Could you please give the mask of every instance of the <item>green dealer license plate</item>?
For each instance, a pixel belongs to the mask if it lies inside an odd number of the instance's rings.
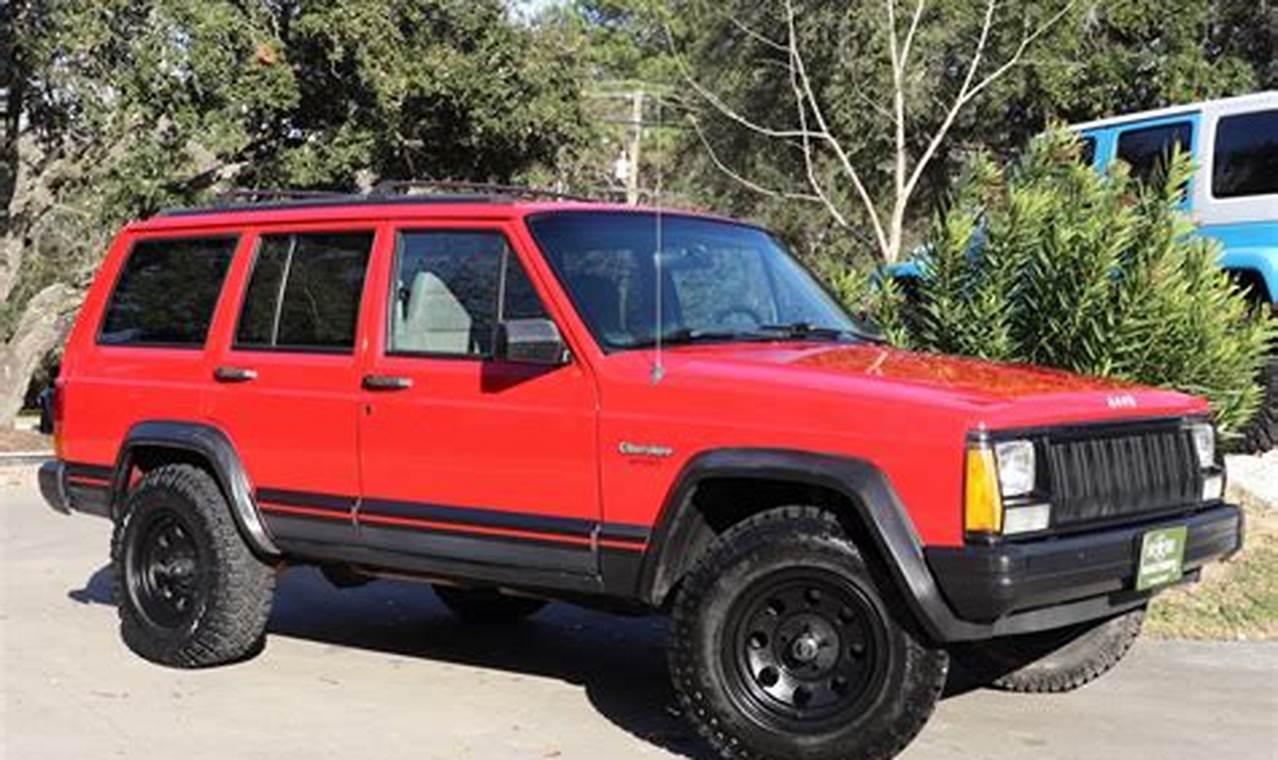
[[[1144,590],[1174,582],[1180,579],[1183,573],[1183,562],[1187,531],[1186,525],[1149,531],[1143,535],[1136,579],[1136,590]]]

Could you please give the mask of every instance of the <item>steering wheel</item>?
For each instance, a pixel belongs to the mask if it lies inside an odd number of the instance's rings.
[[[717,325],[729,324],[732,317],[739,316],[750,320],[752,327],[758,327],[764,323],[763,318],[753,309],[747,306],[739,305],[735,305],[720,310],[712,316],[713,323]]]

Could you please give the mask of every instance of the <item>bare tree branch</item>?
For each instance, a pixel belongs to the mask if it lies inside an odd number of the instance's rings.
[[[1017,49],[1009,59],[977,84],[972,84],[983,58],[992,26],[997,0],[989,0],[987,6],[979,39],[962,86],[939,128],[933,135],[924,152],[917,162],[909,180],[905,185],[903,197],[898,197],[898,204],[903,206],[908,200],[924,170],[947,135],[962,108],[984,89],[1018,64],[1027,48],[1066,15],[1077,0],[1069,0],[1046,22],[1024,37]]]
[[[786,51],[788,74],[795,99],[797,129],[766,126],[733,108],[695,79],[676,50],[674,57],[683,77],[694,91],[723,116],[758,135],[787,142],[802,152],[807,183],[813,194],[780,193],[764,188],[728,168],[712,150],[698,126],[698,134],[717,167],[744,186],[774,197],[793,197],[822,203],[839,226],[849,227],[848,214],[827,187],[832,178],[820,176],[818,159],[828,149],[865,212],[884,262],[893,263],[901,256],[906,212],[919,184],[963,109],[988,87],[1022,63],[1029,48],[1069,13],[1078,0],[1068,0],[1044,22],[1033,28],[1027,26],[1013,54],[982,77],[1000,0],[986,0],[978,34],[958,90],[949,100],[923,106],[941,112],[941,122],[931,134],[908,134],[907,95],[924,70],[911,70],[911,57],[928,7],[927,0],[914,0],[908,25],[902,35],[898,29],[897,4],[906,0],[884,0],[892,92],[889,106],[853,87],[853,96],[891,123],[894,150],[892,198],[882,204],[891,214],[882,214],[846,148],[830,127],[806,65],[798,35],[794,0],[784,0],[787,34],[784,44],[758,31],[731,14],[727,19],[746,36],[772,49]],[[673,51],[673,34],[666,30]]]
[[[690,121],[699,140],[717,169],[735,181],[752,191],[773,198],[821,202],[821,198],[810,194],[773,190],[750,180],[728,166],[720,158],[708,140],[700,123],[694,116],[688,116]]]
[[[738,19],[734,14],[728,14],[728,21],[749,37],[769,47],[781,52],[788,52],[787,46],[772,39],[754,29]]]
[[[909,28],[902,46],[900,57],[902,70],[905,70],[908,66],[908,61],[913,42],[922,17],[924,13],[925,5],[925,0],[918,0]]]
[[[888,255],[887,238],[876,207],[866,187],[843,147],[831,133],[821,108],[815,96],[798,43],[795,22],[795,14],[792,0],[786,0],[788,39],[795,72],[818,125],[818,134],[834,151],[863,205],[874,230],[876,239],[884,256]]]
[[[813,147],[808,134],[808,118],[805,91],[798,78],[798,66],[795,60],[798,46],[792,43],[788,50],[790,57],[789,69],[791,86],[795,96],[798,119],[804,134],[801,147],[809,184],[815,193],[831,214],[841,226],[848,227],[846,219],[831,200],[818,178],[813,155]],[[788,15],[788,34],[791,41],[795,39],[794,20],[792,15]]]

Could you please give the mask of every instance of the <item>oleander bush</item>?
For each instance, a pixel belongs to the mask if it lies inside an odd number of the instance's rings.
[[[1081,160],[1081,143],[1073,133],[1057,129],[1035,140],[1021,160],[1003,167],[981,154],[969,162],[947,207],[938,216],[918,258],[923,275],[908,298],[900,285],[879,277],[876,288],[852,272],[835,276],[832,283],[851,303],[871,311],[894,342],[908,347],[1015,362],[1025,362],[1177,389],[1207,397],[1224,435],[1236,434],[1254,414],[1263,396],[1257,379],[1273,330],[1272,321],[1257,315],[1238,285],[1216,264],[1217,244],[1192,234],[1194,227],[1179,206],[1194,169],[1182,153],[1172,156],[1164,171],[1148,184],[1135,181],[1121,163],[1102,176]]]

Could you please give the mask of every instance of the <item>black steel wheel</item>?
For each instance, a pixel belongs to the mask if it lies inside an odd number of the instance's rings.
[[[192,528],[180,511],[164,506],[149,511],[141,518],[145,523],[138,528],[138,538],[127,547],[125,580],[130,600],[151,625],[160,628],[180,629],[190,625],[199,615],[207,601],[208,557],[192,537]]]
[[[254,653],[261,647],[271,606],[275,579],[274,569],[253,554],[239,533],[226,500],[210,472],[186,463],[158,467],[145,475],[130,494],[112,539],[112,569],[122,637],[129,648],[148,660],[173,667],[195,668],[237,661]]]
[[[725,672],[743,709],[752,713],[757,721],[790,730],[816,730],[841,723],[857,713],[868,695],[874,695],[885,677],[886,623],[862,590],[844,578],[825,570],[800,568],[781,572],[745,591],[728,612],[729,637],[723,650]]]
[[[892,588],[841,527],[835,515],[819,508],[794,506],[769,510],[747,519],[719,536],[682,580],[672,609],[673,627],[669,653],[672,680],[682,709],[695,728],[725,757],[758,760],[803,757],[812,760],[848,760],[892,757],[909,743],[929,717],[945,683],[948,661],[946,653],[925,639]]]

